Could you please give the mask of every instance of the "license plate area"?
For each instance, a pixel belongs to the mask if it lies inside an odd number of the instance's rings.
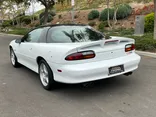
[[[109,68],[109,75],[111,75],[124,72],[124,65],[117,65],[119,66],[114,66]]]

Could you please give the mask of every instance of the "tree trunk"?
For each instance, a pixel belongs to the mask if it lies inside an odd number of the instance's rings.
[[[46,24],[48,20],[48,12],[49,8],[47,6],[45,9],[44,20],[44,24]]]
[[[112,1],[114,2],[114,10],[113,23],[113,27],[112,25],[113,29],[115,29],[115,26],[117,22],[117,17],[116,19],[118,9],[117,5],[116,0]]]
[[[15,25],[14,18],[12,20],[12,25],[14,26]]]
[[[154,25],[154,38],[156,41],[156,0],[154,0],[154,10],[155,14]]]
[[[109,8],[109,2],[111,1],[107,0],[107,6],[108,10],[107,17],[107,21],[110,28],[111,30],[112,28],[112,27],[110,23],[110,17],[109,19],[110,15]]]

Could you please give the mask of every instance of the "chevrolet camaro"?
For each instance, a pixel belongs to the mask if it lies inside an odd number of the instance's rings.
[[[19,67],[19,65],[23,65],[30,69],[39,74],[40,80],[43,87],[47,90],[53,89],[57,82],[72,84],[88,82],[102,79],[109,78],[120,75],[131,75],[133,71],[137,69],[140,62],[141,57],[135,53],[135,43],[134,39],[127,38],[123,37],[110,37],[110,39],[105,39],[105,35],[89,26],[85,25],[71,24],[61,24],[56,25],[42,26],[32,30],[26,34],[23,38],[14,40],[10,43],[9,47],[10,51],[10,58],[11,62],[14,67]]]

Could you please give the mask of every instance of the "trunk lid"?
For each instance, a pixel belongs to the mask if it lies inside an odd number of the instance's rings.
[[[68,62],[72,62],[77,63],[82,62],[80,63],[85,62],[85,63],[88,62],[100,61],[105,60],[112,59],[124,56],[128,55],[127,54],[125,51],[125,45],[130,44],[131,44],[135,43],[134,39],[125,38],[121,37],[112,37],[111,39],[107,40],[102,40],[94,42],[90,42],[76,43],[69,47],[73,47],[73,49],[66,54],[65,56],[66,56],[72,53],[73,52],[72,50],[77,50],[77,52],[87,51],[91,50],[95,52],[95,58],[82,60],[74,61],[66,61]]]

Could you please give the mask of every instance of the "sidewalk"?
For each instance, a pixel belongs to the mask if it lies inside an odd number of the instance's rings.
[[[22,37],[24,35],[18,35],[12,34],[0,33],[0,35],[4,35],[13,36],[18,36]]]
[[[140,55],[146,56],[154,58],[156,58],[156,53],[147,52],[141,51],[136,51],[136,53],[138,53]]]

